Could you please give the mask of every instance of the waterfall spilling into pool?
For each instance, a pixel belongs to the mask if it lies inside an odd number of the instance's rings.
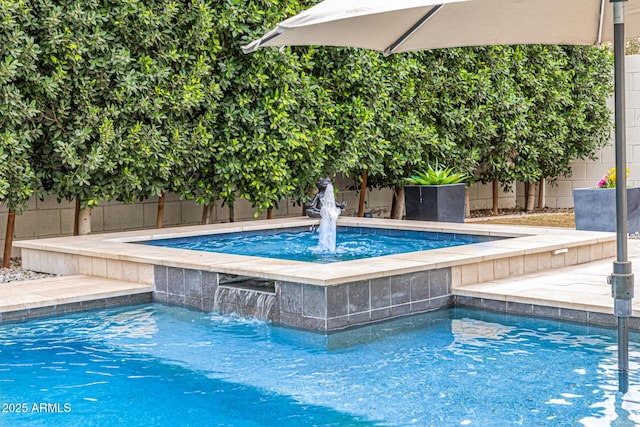
[[[254,279],[245,278],[238,281],[234,281],[230,283],[221,283],[217,288],[214,294],[214,299],[213,312],[223,313],[236,314],[242,316],[249,316],[263,320],[269,320],[273,319],[274,310],[276,302],[276,296],[273,282]]]
[[[321,200],[321,210],[320,208],[321,221],[318,229],[319,237],[318,245],[317,247],[319,252],[324,252],[335,253],[336,249],[336,226],[337,220],[341,212],[340,208],[336,206],[333,186],[329,182]]]

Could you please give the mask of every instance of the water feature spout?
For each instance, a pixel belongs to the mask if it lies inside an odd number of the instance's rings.
[[[341,204],[336,204],[333,186],[329,178],[322,178],[317,181],[318,192],[311,203],[307,204],[307,212],[310,217],[321,217],[320,227],[318,227],[319,239],[317,250],[321,252],[335,253],[336,249],[336,223],[339,216],[346,206],[346,201]]]
[[[219,285],[216,289],[214,296],[213,312],[233,314],[252,317],[262,320],[271,320],[275,310],[276,300],[275,290],[270,282],[261,281],[260,279],[253,279],[249,278],[243,281],[236,281],[232,283]]]

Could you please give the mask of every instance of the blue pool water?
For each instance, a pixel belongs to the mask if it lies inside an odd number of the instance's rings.
[[[0,325],[0,426],[439,426],[630,426],[640,422],[639,336],[631,333],[629,393],[618,393],[615,337],[611,330],[460,309],[429,313],[329,335],[282,328],[262,322],[151,304]]]
[[[271,230],[178,238],[147,241],[142,243],[150,245],[222,253],[322,263],[327,263],[442,248],[501,239],[493,236],[483,236],[449,233],[407,231],[386,229],[347,227],[338,227],[336,237],[336,253],[327,253],[318,249],[318,233],[312,230],[278,231]]]

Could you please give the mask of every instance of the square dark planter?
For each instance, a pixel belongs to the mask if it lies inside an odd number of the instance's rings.
[[[581,230],[616,232],[616,188],[582,188],[573,190],[574,206],[576,229]],[[629,233],[633,233],[640,232],[640,187],[629,187],[627,190],[627,225]]]
[[[450,222],[463,223],[465,214],[465,183],[460,184],[442,185],[406,185],[404,189],[405,195],[405,199],[406,219],[411,220]]]

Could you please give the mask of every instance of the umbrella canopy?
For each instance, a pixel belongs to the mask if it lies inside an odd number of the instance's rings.
[[[596,45],[613,40],[613,9],[609,0],[375,0],[326,0],[317,5],[278,24],[274,30],[243,48],[246,54],[264,46],[305,45],[344,46],[365,48],[379,51],[389,54],[423,49],[504,44],[537,44]],[[629,1],[624,3],[626,32],[627,38],[640,36],[640,2]]]

